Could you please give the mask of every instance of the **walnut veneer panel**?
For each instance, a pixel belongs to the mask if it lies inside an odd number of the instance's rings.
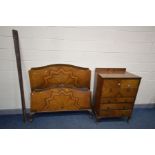
[[[121,110],[132,109],[133,105],[134,104],[128,103],[114,103],[110,104],[101,104],[100,107],[101,112],[103,110],[110,110],[108,109],[113,110]]]
[[[124,68],[97,68],[95,72],[95,80],[94,89],[95,87],[94,94],[94,109],[96,116],[96,118],[109,117],[120,117],[125,116],[129,118],[131,117],[132,112],[134,104],[138,90],[141,78],[138,76],[131,73],[126,72],[126,69]]]
[[[114,74],[119,73],[125,73],[126,72],[126,68],[96,68],[95,71],[97,73],[109,73],[107,74],[114,73],[112,74],[116,73]]]
[[[133,103],[135,99],[134,97],[123,97],[119,98],[121,97],[113,98],[115,97],[111,98],[101,97],[100,103],[102,104],[103,103],[107,104],[114,103]]]
[[[32,68],[29,72],[30,81],[31,87],[32,90],[39,89],[49,88],[49,87],[53,86],[57,87],[62,86],[68,86],[80,88],[90,88],[90,77],[91,73],[89,69],[88,68],[84,68],[71,65],[61,64],[55,64],[57,65],[52,65],[41,67],[36,68]]]
[[[132,110],[130,109],[128,110],[104,110],[100,111],[98,118],[107,117],[130,117],[132,113]]]
[[[67,88],[51,88],[46,90],[40,91],[33,91],[31,94],[31,112],[46,112],[65,111],[69,111],[84,110],[91,109],[91,104],[90,106],[91,100],[90,102],[91,96],[91,94],[89,90],[85,91],[86,90]]]

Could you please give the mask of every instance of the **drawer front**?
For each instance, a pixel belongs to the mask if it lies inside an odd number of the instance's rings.
[[[101,98],[100,104],[101,103],[102,104],[103,103],[107,104],[114,103],[133,103],[134,102],[134,98],[132,97],[127,97],[129,98],[125,97],[123,98]]]
[[[133,108],[133,104],[127,103],[128,104],[123,103],[125,104],[119,103],[114,103],[110,104],[100,104],[100,108],[101,112],[103,110],[123,110],[132,109]]]
[[[101,117],[130,117],[132,113],[132,110],[101,110],[99,114],[100,114]]]
[[[118,98],[125,97],[135,97],[137,93],[137,89],[139,88],[121,88],[123,89],[119,88],[115,89],[117,88],[113,89],[115,88],[106,88],[108,89],[104,89],[102,92],[101,97],[103,98],[107,98],[114,97],[115,98],[120,97]]]
[[[103,84],[102,89],[101,97],[135,97],[136,95],[139,83],[139,80],[137,79],[124,79],[120,80],[106,79]]]

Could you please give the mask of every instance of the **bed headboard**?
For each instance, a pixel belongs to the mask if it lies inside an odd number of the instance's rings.
[[[90,89],[90,83],[91,71],[87,68],[80,67],[71,65],[63,64],[53,64],[55,65],[50,65],[46,66],[33,68],[29,70],[29,74],[31,90],[40,89],[44,89],[53,86],[61,86],[61,85],[74,87],[81,88],[86,88]]]

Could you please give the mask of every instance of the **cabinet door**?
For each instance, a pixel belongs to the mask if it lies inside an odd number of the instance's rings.
[[[123,79],[122,81],[121,79],[121,83],[120,87],[123,88],[137,88],[139,84],[139,80],[137,79]]]
[[[124,89],[120,89],[120,96],[125,97],[135,97],[137,92],[137,88],[122,88]]]
[[[102,92],[101,97],[117,97],[119,93],[120,88],[120,84],[121,80],[116,80],[118,79],[114,80],[116,79],[104,79],[103,82],[102,88]]]
[[[104,79],[103,81],[102,90],[101,97],[135,97],[136,95],[139,83],[139,80],[137,79]]]
[[[137,79],[128,79],[130,80],[123,79],[125,80],[121,80],[120,89],[120,95],[123,97],[135,97],[136,96],[139,83],[139,80]]]

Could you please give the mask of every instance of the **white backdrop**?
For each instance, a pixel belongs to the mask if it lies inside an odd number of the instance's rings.
[[[58,63],[66,63],[84,67],[88,67],[92,70],[91,91],[93,87],[94,71],[95,67],[126,67],[128,71],[137,74],[142,77],[142,79],[136,102],[136,104],[148,104],[155,103],[155,27],[75,27],[70,27],[0,27],[0,100],[0,109],[16,109],[21,108],[20,99],[20,95],[14,50],[14,48],[11,30],[14,29],[18,30],[19,34],[22,61],[22,65],[24,80],[26,103],[27,107],[29,107],[29,98],[30,88],[29,83],[28,70],[32,67]]]

